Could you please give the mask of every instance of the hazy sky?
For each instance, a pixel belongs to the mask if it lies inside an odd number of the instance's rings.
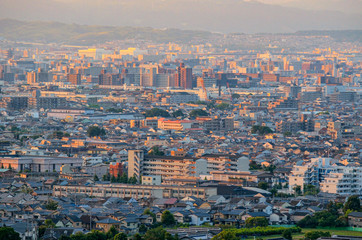
[[[0,0],[0,18],[10,18],[22,20],[41,20],[94,25],[144,26],[160,28],[176,28],[206,30],[220,32],[290,32],[301,30],[362,29],[362,0],[228,0]]]

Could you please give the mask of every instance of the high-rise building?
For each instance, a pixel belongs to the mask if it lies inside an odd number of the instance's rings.
[[[121,163],[112,163],[108,166],[110,166],[110,175],[117,178],[117,177],[122,175],[123,173],[123,164]]]
[[[2,98],[2,102],[0,103],[1,107],[3,107],[9,110],[15,110],[19,111],[20,110],[24,110],[28,108],[28,97],[22,96],[10,96],[8,97],[4,97]]]
[[[114,85],[118,85],[120,84],[119,79],[119,74],[111,74],[106,72],[106,70],[102,70],[100,76],[99,74],[99,79],[98,84],[101,85],[110,85],[110,86]]]
[[[81,75],[79,74],[68,74],[67,77],[69,83],[73,85],[81,85]]]
[[[15,79],[15,74],[13,73],[4,73],[3,76],[4,81],[10,83],[14,83]]]
[[[142,166],[144,158],[144,151],[142,150],[129,150],[128,153],[128,175],[129,177],[133,177],[133,176],[137,178],[138,181],[142,172]]]
[[[49,82],[50,78],[51,80],[52,78],[48,72],[43,70],[44,69],[39,68],[37,74],[36,72],[37,76],[37,82]]]
[[[36,83],[37,83],[37,73],[34,71],[30,72],[28,72],[27,75],[27,83],[30,85]]]
[[[291,192],[296,186],[300,186],[302,191],[306,185],[312,185],[318,188],[323,192],[344,195],[351,195],[356,194],[361,195],[362,191],[361,190],[362,180],[361,182],[362,171],[361,167],[355,166],[343,166],[332,164],[330,158],[312,158],[310,162],[304,165],[298,164],[294,166],[292,171],[289,177],[289,187]]]
[[[176,80],[175,85],[176,87],[180,87],[186,89],[191,89],[192,87],[192,68],[186,68],[184,64],[185,63],[181,63],[179,67],[177,68],[177,72],[175,82]]]

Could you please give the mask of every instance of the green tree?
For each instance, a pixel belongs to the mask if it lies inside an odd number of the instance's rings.
[[[170,113],[165,110],[158,108],[153,108],[151,109],[146,111],[145,114],[146,117],[170,117]]]
[[[107,234],[103,232],[96,230],[92,230],[91,232],[86,234],[85,236],[86,240],[107,240]]]
[[[66,235],[62,235],[59,239],[60,240],[71,240],[71,237]]]
[[[276,166],[271,164],[269,166],[265,167],[264,166],[264,171],[267,171],[271,173],[272,175],[273,173],[276,168]]]
[[[173,215],[170,211],[166,210],[162,213],[161,220],[161,222],[163,225],[168,227],[171,226],[175,225],[175,219]]]
[[[49,200],[47,204],[45,206],[46,209],[49,210],[57,210],[58,206],[58,202],[51,200]]]
[[[306,185],[305,185],[303,189],[304,191],[304,195],[317,195],[319,193],[319,189],[315,186],[310,184]]]
[[[277,189],[273,187],[270,191],[273,197],[274,196],[278,193],[278,190]]]
[[[175,118],[180,117],[184,117],[184,115],[183,111],[179,109],[180,110],[176,110],[176,111],[172,113],[172,116]]]
[[[264,227],[268,226],[268,220],[264,217],[249,217],[251,218],[247,218],[245,222],[246,227],[250,228],[253,227]]]
[[[40,239],[44,234],[47,228],[45,225],[40,225],[42,226],[39,226],[38,231],[38,235]]]
[[[128,183],[131,184],[137,184],[138,181],[137,180],[136,176],[132,176],[134,177],[130,177],[128,180]]]
[[[166,231],[161,227],[156,227],[158,228],[154,228],[147,231],[143,238],[145,239],[143,240],[175,240],[178,238],[174,237]]]
[[[343,211],[346,212],[348,211],[346,210],[359,211],[361,210],[360,200],[358,196],[357,195],[353,195],[349,197],[343,208]]]
[[[205,111],[201,109],[196,109],[192,110],[189,114],[189,115],[191,118],[195,118],[201,116],[208,116],[208,113]]]
[[[93,137],[104,136],[106,133],[104,129],[97,126],[90,126],[87,131],[87,134],[89,137]]]
[[[327,232],[319,231],[309,231],[311,232],[306,232],[305,235],[305,239],[310,240],[315,240],[321,237],[331,237],[330,232],[326,231]]]
[[[150,215],[153,219],[153,223],[157,222],[156,221],[156,214],[152,212],[151,212],[149,208],[147,208],[146,210],[145,208],[144,214],[146,215]]]
[[[249,166],[250,170],[258,170],[262,169],[262,167],[259,163],[258,165],[255,161],[250,161]]]
[[[111,178],[111,182],[113,183],[117,182],[117,178],[116,177],[112,175]]]
[[[224,230],[212,238],[212,240],[239,240],[240,238],[235,235],[237,234],[233,231],[228,230]]]
[[[61,139],[62,139],[64,135],[64,132],[62,131],[56,131],[54,132],[53,132],[52,136],[54,137],[52,138]]]
[[[118,230],[113,226],[111,226],[111,227],[107,233],[106,232],[107,238],[108,239],[112,239],[118,234]]]
[[[141,224],[139,228],[139,232],[142,233],[146,233],[147,231],[147,227],[143,224]]]
[[[88,107],[92,109],[100,109],[100,106],[97,104],[90,104]]]
[[[256,134],[256,133],[260,135],[264,135],[269,134],[274,132],[268,127],[266,126],[253,125],[255,126],[252,126],[251,132],[252,134]]]
[[[288,131],[286,132],[285,132],[282,134],[286,137],[288,137],[292,136],[292,133]]]
[[[327,211],[333,214],[338,215],[338,209],[342,208],[341,207],[340,205],[338,205],[332,201],[331,201],[327,204],[326,209]],[[343,207],[343,205],[341,206]]]
[[[284,238],[290,240],[292,240],[292,231],[289,229],[287,229],[283,231],[282,236]]]
[[[0,240],[21,240],[19,233],[15,232],[13,228],[7,227],[1,227],[0,230]]]
[[[111,177],[109,173],[108,173],[104,175],[103,174],[102,179],[104,181],[110,181],[111,179]]]
[[[55,223],[51,220],[53,219],[46,219],[44,222],[44,226],[48,228],[55,228]]]
[[[99,177],[95,174],[93,179],[95,182],[99,181]]]
[[[141,235],[138,233],[136,233],[132,238],[132,240],[142,240],[143,239]]]
[[[295,192],[295,194],[299,196],[300,195],[302,194],[301,186],[298,185],[293,188]]]
[[[240,95],[236,93],[234,93],[233,95],[232,93],[232,98],[233,100],[241,98],[240,97]]]
[[[87,240],[87,239],[86,235],[81,232],[77,232],[76,234],[71,235],[71,239],[74,240]]]
[[[128,183],[128,178],[127,173],[123,173],[120,178],[120,183]]]
[[[220,104],[215,106],[216,109],[222,110],[226,110],[230,108],[230,105],[226,103],[220,103]]]
[[[119,233],[116,235],[115,235],[113,239],[116,240],[127,240],[127,235],[125,233],[121,232]]]
[[[258,188],[260,188],[264,190],[268,189],[268,183],[267,183],[263,181],[262,181],[258,183]]]
[[[328,227],[341,227],[346,226],[347,220],[344,216],[340,216],[338,215],[338,211],[332,210],[322,210],[324,211],[317,212],[312,216],[307,216],[301,220],[297,223],[297,226],[305,228]]]
[[[153,146],[149,152],[148,151],[148,155],[157,156],[163,156],[166,154],[158,148],[160,147],[158,146]]]

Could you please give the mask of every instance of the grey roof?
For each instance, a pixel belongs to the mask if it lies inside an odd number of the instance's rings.
[[[120,222],[110,218],[107,218],[97,221],[97,223],[101,223],[110,224],[120,223]]]
[[[248,212],[248,216],[249,215],[252,217],[268,217],[269,215],[267,213],[263,212]]]
[[[348,216],[360,218],[362,218],[362,212],[351,212],[351,214],[350,212]]]

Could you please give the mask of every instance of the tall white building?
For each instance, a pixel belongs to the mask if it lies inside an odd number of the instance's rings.
[[[313,185],[319,188],[321,192],[333,193],[343,195],[351,195],[355,194],[362,195],[362,167],[356,166],[342,166],[335,164],[330,163],[334,160],[328,158],[313,158],[310,162],[304,165],[298,164],[294,166],[290,176],[289,177],[289,187],[291,192],[296,186],[300,186],[303,191],[304,185]]]
[[[164,179],[176,178],[199,177],[202,175],[209,174],[213,171],[217,171],[238,172],[238,171],[248,169],[245,165],[245,158],[231,155],[213,154],[206,154],[201,158],[185,157],[163,156],[154,156],[144,155],[143,150],[128,150],[128,176],[135,176],[139,179],[140,176],[160,176]]]
[[[343,195],[362,195],[362,168],[360,167],[337,166],[333,169],[326,175],[324,179],[320,184],[320,191],[325,192]]]
[[[326,174],[330,171],[331,165],[330,163],[331,159],[329,158],[312,158],[310,162],[304,165],[298,163],[294,166],[292,171],[289,177],[289,188],[291,192],[296,186],[300,186],[303,192],[304,185],[313,185],[318,187],[320,182],[321,182]]]

